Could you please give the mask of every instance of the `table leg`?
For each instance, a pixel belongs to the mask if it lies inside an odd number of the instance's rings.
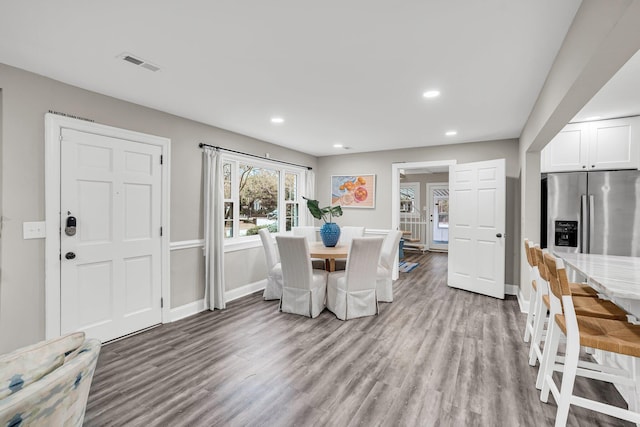
[[[328,271],[330,272],[334,272],[335,270],[335,259],[332,258],[327,260],[328,264]]]

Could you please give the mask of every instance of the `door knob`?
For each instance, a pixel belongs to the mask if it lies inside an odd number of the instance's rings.
[[[502,236],[502,234],[501,233],[497,233],[496,236],[497,238],[501,238]]]
[[[69,260],[71,260],[75,258],[76,257],[75,253],[71,252],[67,252],[65,255],[65,258]]]

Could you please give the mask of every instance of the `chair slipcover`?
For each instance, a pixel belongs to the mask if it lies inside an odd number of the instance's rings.
[[[355,237],[351,242],[346,269],[345,271],[333,272],[329,274],[327,289],[327,308],[335,314],[340,320],[345,320],[377,314],[378,311],[376,285],[377,266],[383,241],[383,237]]]
[[[341,245],[350,245],[353,238],[356,237],[363,237],[365,232],[365,227],[355,226],[345,226],[340,228],[340,236],[338,244]],[[336,259],[336,270],[345,270],[346,266],[346,259]]]
[[[313,242],[317,241],[317,237],[316,228],[313,226],[299,226],[291,228],[294,236],[302,236],[306,237],[308,242]],[[314,269],[325,269],[325,260],[323,259],[312,258],[312,265]]]
[[[377,297],[379,302],[393,302],[393,271],[395,258],[398,253],[399,242],[402,236],[402,232],[397,230],[391,230],[384,239],[381,251],[377,272]]]
[[[283,290],[280,302],[280,311],[289,313],[298,314],[314,318],[318,316],[325,306],[327,272],[323,270],[312,269],[308,245],[306,238],[298,236],[276,236],[280,253],[283,278]]]
[[[74,333],[19,349],[13,352],[0,357],[0,426],[82,426],[87,400],[100,349],[100,341],[93,339],[85,340],[84,333]]]
[[[262,297],[266,300],[271,300],[280,299],[282,292],[282,270],[278,250],[269,232],[265,227],[258,232],[264,248],[266,259],[268,276],[267,277],[267,284]]]

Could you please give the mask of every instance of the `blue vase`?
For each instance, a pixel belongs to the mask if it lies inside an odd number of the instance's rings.
[[[340,229],[337,223],[330,222],[324,223],[320,230],[320,235],[324,246],[329,247],[335,247],[338,242],[340,235]]]

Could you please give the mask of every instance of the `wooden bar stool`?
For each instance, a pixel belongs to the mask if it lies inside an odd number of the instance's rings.
[[[562,261],[546,253],[544,259],[550,278],[550,316],[549,335],[545,346],[540,374],[543,379],[543,387],[540,398],[545,403],[548,399],[548,395],[551,391],[558,405],[555,426],[566,426],[570,405],[575,405],[640,424],[640,413],[574,395],[573,390],[576,375],[635,388],[635,382],[628,371],[579,360],[580,347],[583,346],[629,356],[640,357],[640,327],[623,321],[577,315],[567,276]],[[566,336],[566,352],[564,358],[564,365],[556,364],[556,359],[560,337]],[[559,390],[552,377],[554,370],[563,372],[561,386]]]
[[[542,360],[542,349],[541,345],[544,339],[544,321],[551,306],[550,302],[549,289],[550,273],[544,261],[544,255],[547,255],[538,246],[534,246],[532,253],[532,257],[535,261],[539,275],[539,281],[538,288],[540,292],[542,304],[540,304],[534,318],[537,317],[540,321],[534,321],[534,325],[529,357],[529,364],[534,367],[536,362]],[[583,284],[573,283],[568,283],[569,289],[582,291],[575,295],[571,292],[576,312],[578,315],[617,320],[626,320],[627,313],[611,301],[599,299],[597,293],[594,289]],[[538,389],[542,388],[542,378],[539,377],[536,385]]]

